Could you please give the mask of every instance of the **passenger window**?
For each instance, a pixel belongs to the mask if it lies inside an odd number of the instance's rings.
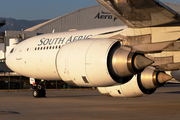
[[[48,49],[48,45],[47,48],[45,49]]]
[[[47,47],[44,47],[44,51],[46,48]]]
[[[40,48],[41,47],[38,47],[38,51]]]
[[[37,49],[36,47],[35,50]]]
[[[56,50],[58,47],[59,46],[56,46]]]
[[[51,49],[51,46],[48,48]]]
[[[14,48],[9,52],[12,53],[13,53],[14,49]]]
[[[61,46],[58,47],[61,48]]]
[[[27,48],[27,51],[29,51],[29,48]]]

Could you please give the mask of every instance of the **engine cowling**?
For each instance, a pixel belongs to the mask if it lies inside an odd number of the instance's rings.
[[[154,93],[157,88],[163,85],[165,85],[163,84],[172,78],[172,77],[168,75],[163,72],[157,70],[153,67],[149,66],[150,67],[146,67],[142,73],[135,75],[134,76],[130,81],[124,84],[111,86],[109,87],[98,87],[98,91],[99,90],[101,94],[108,96],[117,97],[123,97],[127,98],[132,97],[137,97],[146,96],[151,94]]]
[[[131,48],[125,47],[121,47],[120,42],[116,40],[112,39],[90,39],[88,40],[84,40],[72,42],[67,44],[62,47],[58,53],[56,60],[57,68],[59,75],[62,79],[63,80],[69,84],[73,85],[95,87],[101,87],[106,86],[113,85],[117,83],[124,83],[128,81],[133,77],[131,76],[141,71],[145,67],[152,63],[152,61],[140,54],[131,51]]]

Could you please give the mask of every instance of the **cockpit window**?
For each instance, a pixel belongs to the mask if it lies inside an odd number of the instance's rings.
[[[9,52],[12,53],[13,53],[14,49],[14,48]]]

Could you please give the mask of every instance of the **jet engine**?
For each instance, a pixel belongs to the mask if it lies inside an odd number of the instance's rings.
[[[125,83],[131,79],[133,75],[142,71],[146,66],[150,65],[153,61],[145,57],[141,54],[136,53],[131,51],[131,48],[125,47],[121,47],[120,42],[116,40],[112,39],[89,39],[87,40],[75,41],[67,44],[62,47],[59,51],[56,58],[57,70],[59,74],[59,75],[62,79],[63,80],[69,84],[73,85],[84,86],[93,87],[91,86],[102,87],[113,85],[117,83]]]
[[[157,70],[153,67],[149,66],[145,68],[144,71],[139,74],[135,75],[134,76],[130,81],[124,84],[118,84],[113,86],[107,87],[98,87],[98,91],[99,90],[101,94],[108,96],[117,97],[123,97],[127,98],[132,97],[137,97],[146,96],[151,94],[154,93],[157,88],[164,85],[168,80],[172,79],[172,77],[168,75],[163,72]]]

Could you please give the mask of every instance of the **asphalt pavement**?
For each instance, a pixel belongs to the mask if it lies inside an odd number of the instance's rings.
[[[47,98],[34,98],[31,91],[19,91],[21,92],[14,91],[8,92],[6,91],[0,92],[0,120],[153,120],[160,120],[158,119],[167,120],[180,120],[180,84],[177,85],[166,85],[160,88],[153,94],[147,97],[133,98],[123,99],[125,98],[117,98],[107,97],[102,95],[96,90],[87,90],[57,91],[47,91]]]

